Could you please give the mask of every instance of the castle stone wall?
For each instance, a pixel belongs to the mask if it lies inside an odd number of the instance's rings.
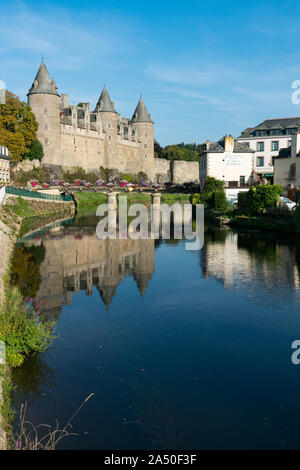
[[[167,182],[171,181],[170,162],[168,160],[160,158],[155,158],[154,161],[154,165],[156,177],[156,180],[158,184],[163,184]]]
[[[186,182],[199,182],[200,177],[199,170],[199,163],[191,161],[180,161],[179,160],[171,162],[171,174],[173,183],[182,184]]]

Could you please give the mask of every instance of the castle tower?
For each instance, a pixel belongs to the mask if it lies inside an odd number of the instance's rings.
[[[142,97],[141,97],[136,108],[131,120],[132,126],[135,130],[138,137],[138,142],[140,143],[139,154],[143,170],[153,181],[155,176],[154,165],[154,124],[149,113],[145,104]]]
[[[98,101],[94,112],[100,114],[101,119],[103,128],[103,132],[105,133],[105,142],[104,146],[105,164],[104,166],[108,168],[118,168],[118,162],[114,160],[118,154],[117,140],[116,139],[117,134],[118,118],[119,116],[114,107],[114,104],[111,100],[107,91],[105,85]]]
[[[154,271],[154,265],[155,247],[154,240],[150,238],[146,240],[140,239],[135,243],[139,243],[139,248],[137,254],[137,262],[136,267],[133,272],[135,281],[142,296],[144,296],[149,282],[152,278]]]
[[[48,163],[61,165],[60,151],[61,143],[60,116],[60,109],[59,96],[56,85],[53,79],[51,79],[45,64],[43,59],[28,94],[28,103],[34,113],[39,126],[37,136],[43,146],[44,152],[43,165]]]

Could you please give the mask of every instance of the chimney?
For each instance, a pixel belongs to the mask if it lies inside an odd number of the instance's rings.
[[[90,103],[82,103],[82,106],[85,111],[86,114],[90,114]]]
[[[225,152],[232,153],[234,149],[234,139],[230,134],[229,136],[225,136],[224,143],[225,141],[224,146]]]
[[[210,142],[208,139],[205,144],[205,148],[207,152],[208,151],[210,147]]]
[[[61,102],[62,108],[67,108],[69,105],[69,98],[67,94],[61,94]]]
[[[300,135],[298,131],[296,131],[293,135],[292,133],[291,150],[291,157],[295,157],[300,151]]]

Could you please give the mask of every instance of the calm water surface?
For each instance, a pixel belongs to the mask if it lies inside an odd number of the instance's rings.
[[[79,435],[65,439],[60,447],[68,449],[281,449],[300,448],[300,368],[291,363],[291,342],[300,338],[300,243],[260,231],[237,232],[206,227],[204,248],[200,251],[185,251],[185,242],[144,240],[98,241],[92,219],[87,218],[83,222],[45,233],[16,246],[13,268],[15,282],[19,284],[24,295],[33,295],[43,300],[44,315],[55,322],[59,337],[47,352],[29,360],[14,373],[16,388],[15,403],[17,408],[28,400],[28,418],[35,424],[45,423],[54,424],[55,417],[63,425],[87,396],[96,393],[73,421],[73,431]]]

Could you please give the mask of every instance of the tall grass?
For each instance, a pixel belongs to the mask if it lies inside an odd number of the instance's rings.
[[[75,417],[91,397],[96,394],[92,393],[86,398],[64,426],[62,429],[56,420],[56,424],[53,428],[49,425],[43,424],[36,426],[26,419],[27,404],[21,405],[19,423],[19,431],[13,439],[13,448],[16,450],[55,450],[62,439],[63,439],[69,436],[76,436],[77,434],[72,431],[72,422]]]

